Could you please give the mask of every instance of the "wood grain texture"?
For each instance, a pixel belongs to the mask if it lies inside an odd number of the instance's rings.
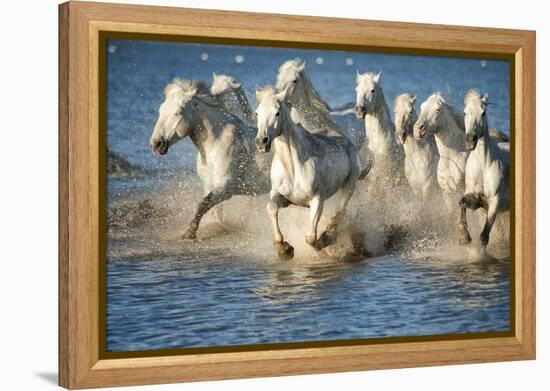
[[[528,31],[309,17],[79,2],[71,2],[60,5],[59,48],[59,285],[59,383],[66,388],[83,388],[315,373],[530,359],[535,356],[535,33]],[[341,45],[347,48],[385,50],[420,50],[424,53],[443,50],[466,54],[505,55],[515,60],[515,90],[512,95],[515,103],[513,142],[515,146],[515,279],[514,283],[515,317],[515,337],[428,342],[413,342],[355,346],[205,354],[141,358],[99,359],[99,294],[99,257],[103,250],[100,217],[101,194],[106,191],[100,180],[102,152],[100,139],[99,58],[99,33],[103,31],[275,41],[298,45],[305,43]]]

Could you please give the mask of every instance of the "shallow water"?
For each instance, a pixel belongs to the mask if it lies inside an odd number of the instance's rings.
[[[366,230],[367,245],[379,253],[371,258],[352,262],[332,253],[316,254],[304,241],[307,210],[290,207],[281,214],[281,227],[296,249],[296,258],[288,262],[279,261],[273,248],[271,228],[265,213],[266,195],[255,198],[237,197],[225,203],[226,224],[221,228],[207,214],[195,242],[179,239],[202,194],[194,169],[196,151],[189,140],[183,140],[162,158],[154,156],[147,146],[165,85],[175,76],[209,80],[213,71],[232,75],[242,82],[250,99],[256,87],[274,82],[277,68],[286,59],[297,57],[308,60],[308,72],[319,92],[334,107],[354,101],[354,71],[383,71],[382,84],[390,106],[395,96],[406,91],[417,94],[419,103],[437,89],[452,96],[458,107],[467,88],[476,87],[489,92],[492,101],[490,125],[509,132],[509,66],[506,62],[373,54],[274,49],[256,49],[138,42],[110,41],[108,57],[107,134],[108,148],[143,170],[138,175],[108,178],[107,317],[107,351],[120,351],[403,336],[504,331],[510,329],[510,268],[508,242],[496,234],[489,251],[497,257],[493,260],[478,251],[457,247],[455,222],[435,207],[418,205],[406,198],[397,198],[398,203],[357,190],[348,209],[362,209],[357,217]],[[385,223],[398,223],[407,227],[410,236],[392,254],[379,254]],[[337,118],[344,126],[363,126],[351,116]],[[244,55],[244,63],[235,63],[236,54]],[[198,60],[205,51],[209,53],[207,62]],[[345,64],[348,57],[353,59],[353,66]],[[321,55],[324,63],[315,63]]]
[[[353,263],[336,262],[313,264],[271,262],[243,257],[220,257],[216,254],[204,255],[199,259],[187,256],[120,260],[108,263],[108,281],[107,343],[109,351],[117,351],[306,341],[396,336],[411,336],[509,330],[509,264],[505,261],[489,264],[443,264],[434,260],[408,260],[390,256]]]

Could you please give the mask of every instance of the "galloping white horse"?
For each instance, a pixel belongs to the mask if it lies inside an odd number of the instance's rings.
[[[199,204],[195,215],[184,235],[184,238],[195,239],[201,219],[211,208],[234,195],[257,195],[269,191],[269,179],[258,169],[255,159],[256,151],[254,145],[255,129],[248,126],[233,115],[225,111],[219,101],[210,94],[204,82],[177,79],[167,85],[164,92],[165,100],[160,106],[159,115],[150,140],[150,145],[154,153],[161,155],[166,154],[171,146],[188,135],[198,150],[197,161],[197,171],[203,182],[205,196]]]
[[[287,99],[291,106],[291,116],[294,122],[301,125],[308,131],[315,134],[320,133],[335,136],[343,135],[347,137],[359,148],[363,141],[361,135],[351,129],[341,129],[330,114],[331,110],[328,104],[323,100],[315,89],[305,70],[306,62],[301,63],[295,60],[288,60],[281,65],[278,72],[276,86],[278,91],[287,91]]]
[[[256,120],[253,108],[251,107],[242,87],[233,77],[221,74],[216,74],[214,71],[212,80],[212,84],[209,92],[220,101],[226,111],[233,114],[243,121],[247,126],[256,127]]]
[[[294,249],[284,238],[280,230],[278,219],[279,210],[292,204],[310,208],[311,224],[306,236],[306,242],[318,250],[335,242],[336,238],[338,221],[343,213],[361,175],[360,163],[356,148],[346,137],[310,133],[292,120],[290,104],[285,101],[286,91],[275,93],[271,87],[257,93],[258,106],[256,111],[258,120],[258,130],[256,141],[258,149],[264,152],[269,152],[273,143],[274,154],[271,170],[271,199],[266,207],[274,228],[275,244],[281,259],[293,258]],[[341,197],[336,213],[326,230],[318,237],[317,228],[322,214],[325,201],[340,190]]]
[[[440,156],[437,169],[437,180],[443,194],[449,212],[452,211],[459,195],[462,194],[464,187],[464,177],[466,162],[469,153],[466,148],[464,130],[464,123],[460,121],[461,117],[446,101],[440,93],[433,93],[421,106],[421,112],[414,126],[414,137],[419,140],[429,134],[434,134],[438,151]]]
[[[368,148],[374,157],[374,165],[378,172],[384,175],[385,178],[391,178],[400,181],[402,176],[404,154],[402,149],[398,145],[395,138],[395,127],[392,121],[388,105],[385,99],[383,91],[380,85],[381,72],[377,73],[369,73],[361,74],[357,71],[356,80],[356,115],[358,119],[364,119],[367,142]]]
[[[416,96],[406,93],[398,96],[395,100],[395,115],[396,137],[397,142],[403,146],[405,154],[404,169],[405,167],[405,175],[414,194],[424,200],[434,191],[437,186],[437,181],[436,176],[439,156],[433,135],[431,135],[422,140],[415,140],[413,136],[413,127],[418,118],[415,108]]]
[[[475,210],[481,207],[486,210],[486,220],[479,240],[484,247],[488,244],[491,230],[496,218],[497,212],[509,211],[510,193],[510,182],[509,143],[497,143],[496,139],[490,136],[486,112],[488,101],[488,95],[482,97],[478,90],[469,90],[464,99],[465,108],[464,113],[466,146],[471,152],[467,160],[465,176],[465,194],[460,200],[461,217],[459,227],[459,243],[463,245],[472,242],[468,229],[466,214],[467,208]]]

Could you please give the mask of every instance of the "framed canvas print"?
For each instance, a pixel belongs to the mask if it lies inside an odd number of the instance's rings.
[[[79,2],[60,4],[59,202],[60,386],[83,388],[531,359],[535,358],[535,32],[527,31]]]

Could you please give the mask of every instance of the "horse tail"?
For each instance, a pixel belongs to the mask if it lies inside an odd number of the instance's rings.
[[[505,133],[500,130],[496,129],[490,129],[489,131],[489,135],[493,138],[497,140],[499,141],[497,142],[509,142],[510,140],[509,136]]]

